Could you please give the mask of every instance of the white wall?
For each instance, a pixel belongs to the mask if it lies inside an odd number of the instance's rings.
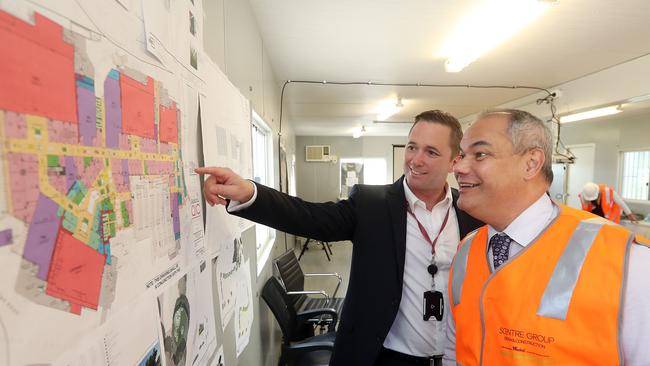
[[[322,136],[297,136],[296,141],[296,153],[297,195],[305,200],[317,202],[330,201],[336,201],[339,195],[340,163],[310,162],[305,162],[305,145],[331,145],[331,155],[335,155],[339,158],[384,158],[387,163],[387,181],[392,181],[392,162],[393,144],[406,144],[406,137],[369,137],[365,136],[357,139],[350,137]]]
[[[204,48],[209,57],[217,64],[230,80],[251,103],[252,108],[268,123],[272,130],[273,141],[274,181],[277,187],[279,180],[278,146],[280,90],[281,85],[276,80],[262,41],[253,12],[248,1],[242,0],[204,0]],[[253,273],[253,289],[256,299],[254,307],[254,321],[249,344],[239,358],[234,357],[234,339],[222,337],[227,365],[276,365],[282,336],[270,311],[259,295],[264,282],[273,274],[269,260],[258,277]],[[282,121],[282,142],[289,156],[295,152],[295,137],[290,122]],[[242,237],[245,249],[244,254],[255,261],[255,228],[248,230]],[[270,259],[274,258],[285,251],[285,236],[279,232]],[[226,333],[231,334],[233,330],[226,328]],[[293,243],[292,237],[288,242]],[[232,322],[227,326],[233,327]]]

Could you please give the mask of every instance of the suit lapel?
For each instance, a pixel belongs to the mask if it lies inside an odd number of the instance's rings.
[[[406,232],[406,200],[404,192],[403,183],[404,175],[402,178],[396,181],[389,189],[386,196],[388,208],[391,217],[393,236],[393,240],[395,251],[395,258],[398,271],[398,283],[401,285],[403,281],[403,276],[405,260]]]
[[[457,203],[457,199],[458,201],[459,193],[457,189],[451,188],[452,196],[452,204],[455,211],[458,223],[460,238],[462,240],[466,233],[466,231],[464,223],[465,221],[463,217],[464,212],[458,208]]]

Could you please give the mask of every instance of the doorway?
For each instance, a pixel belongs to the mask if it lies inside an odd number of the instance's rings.
[[[568,189],[567,204],[568,206],[580,209],[581,205],[578,194],[580,193],[583,186],[586,182],[592,182],[594,178],[595,148],[595,144],[581,144],[579,145],[569,145],[567,147],[575,157],[575,162],[569,165],[567,174],[568,178]]]

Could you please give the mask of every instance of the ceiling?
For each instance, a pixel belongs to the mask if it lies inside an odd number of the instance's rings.
[[[546,12],[523,30],[482,56],[459,73],[447,73],[444,69],[444,58],[437,54],[453,28],[480,0],[250,0],[276,79],[282,84],[287,80],[305,80],[337,82],[360,82],[425,84],[520,85],[550,88],[645,55],[650,54],[650,0],[559,0]],[[388,120],[397,122],[410,121],[421,111],[437,108],[445,110],[460,118],[532,94],[535,90],[406,87],[291,83],[286,86],[283,117],[291,121],[296,135],[350,135],[354,129],[364,125],[368,135],[404,135],[409,127],[406,123],[374,123],[377,105],[381,100],[402,98],[404,108]]]

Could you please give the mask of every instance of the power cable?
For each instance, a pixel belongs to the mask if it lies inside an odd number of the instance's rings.
[[[280,101],[280,116],[279,121],[278,144],[280,144],[282,129],[284,98],[285,91],[288,84],[292,83],[309,84],[334,85],[356,85],[379,86],[412,87],[451,88],[495,89],[526,89],[546,92],[547,96],[536,100],[536,104],[548,104],[551,112],[551,118],[546,122],[551,122],[557,125],[556,141],[554,149],[554,153],[571,163],[575,160],[575,156],[571,153],[561,141],[560,134],[561,129],[559,119],[556,114],[556,108],[554,101],[557,96],[556,93],[552,92],[545,88],[530,86],[485,85],[459,84],[440,84],[418,83],[394,83],[363,81],[330,81],[324,80],[320,81],[312,80],[286,80],[282,87]],[[568,155],[559,151],[560,144]],[[280,178],[280,184],[282,182],[282,178]],[[282,183],[279,187],[282,189]]]

